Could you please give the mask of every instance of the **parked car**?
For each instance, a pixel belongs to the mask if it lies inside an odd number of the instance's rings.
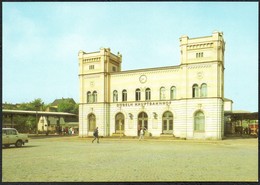
[[[26,134],[22,134],[18,133],[18,131],[16,129],[12,128],[2,128],[2,145],[6,147],[9,147],[11,145],[15,145],[16,147],[20,147],[26,143],[30,142],[28,140],[28,135]]]

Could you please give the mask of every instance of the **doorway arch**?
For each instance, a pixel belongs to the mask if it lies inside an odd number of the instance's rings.
[[[142,112],[138,114],[138,123],[137,127],[138,131],[137,129],[138,133],[139,136],[140,134],[141,127],[142,128],[148,129],[148,117],[147,113],[143,112]]]
[[[172,112],[168,111],[167,111],[163,114],[162,119],[162,133],[165,134],[173,134],[173,116]]]
[[[125,118],[123,113],[117,113],[115,117],[115,133],[124,133],[125,127]]]

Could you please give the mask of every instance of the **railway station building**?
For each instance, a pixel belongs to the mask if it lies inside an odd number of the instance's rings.
[[[79,91],[80,95],[79,106],[79,136],[83,137],[92,136],[94,129],[98,127],[100,136],[112,136],[117,134],[121,134],[127,136],[138,136],[138,132],[140,128],[145,127],[147,135],[160,137],[165,136],[170,136],[188,139],[222,139],[224,134],[224,105],[225,101],[224,94],[224,61],[225,43],[222,32],[213,32],[212,35],[194,38],[190,38],[187,36],[181,36],[179,40],[180,44],[180,65],[172,66],[121,71],[122,57],[121,53],[113,54],[109,48],[101,48],[96,52],[89,52],[79,51],[78,55],[79,67]]]

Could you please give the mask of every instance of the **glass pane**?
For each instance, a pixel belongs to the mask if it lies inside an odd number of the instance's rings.
[[[144,122],[144,126],[147,130],[148,128],[148,121],[146,119]]]
[[[202,97],[206,97],[207,95],[207,85],[205,84],[204,83],[201,87],[201,95]]]
[[[124,130],[124,120],[122,120],[121,123],[122,123],[121,128],[121,130]]]
[[[167,130],[167,120],[164,120],[163,123],[163,130]]]
[[[173,130],[173,120],[169,120],[169,130]]]
[[[204,131],[205,127],[204,120],[205,122],[204,114],[202,112],[198,112],[195,116],[194,122],[195,120],[194,129],[197,131]]]
[[[116,120],[116,126],[115,124],[116,130],[117,130],[121,129],[119,127],[119,122],[120,121]]]

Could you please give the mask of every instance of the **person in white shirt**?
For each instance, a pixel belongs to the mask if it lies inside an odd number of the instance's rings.
[[[145,129],[141,128],[140,133],[139,141],[142,139],[144,139],[144,130]]]

